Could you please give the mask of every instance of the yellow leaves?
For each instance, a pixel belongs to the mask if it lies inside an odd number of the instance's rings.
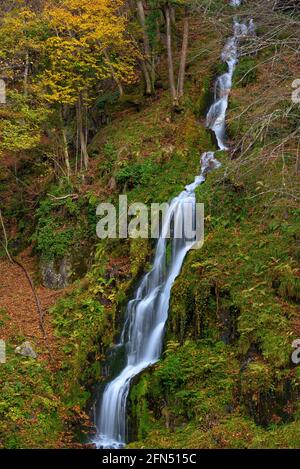
[[[126,19],[118,14],[118,10],[124,2],[120,0],[95,0],[92,2],[85,0],[64,0],[59,7],[51,6],[47,9],[46,15],[48,19],[50,27],[54,28],[59,35],[74,35],[77,37],[84,37],[91,42],[99,41],[107,45],[122,41],[122,37],[125,31]]]
[[[14,11],[4,17],[1,23],[0,34],[0,47],[3,51],[5,50],[9,53],[21,52],[25,48],[29,49],[31,48],[35,48],[35,42],[32,38],[32,32],[37,26],[38,22],[35,13],[26,8],[18,11],[18,13],[14,12]]]
[[[45,59],[49,62],[41,78],[41,88],[46,90],[43,95],[49,102],[58,102],[66,104],[74,104],[81,91],[87,92],[97,86],[98,81],[111,77],[112,73],[121,81],[132,82],[135,78],[134,68],[135,62],[135,51],[130,41],[126,36],[125,32],[127,19],[120,12],[120,8],[124,4],[124,0],[67,0],[63,0],[59,3],[50,3],[45,12],[45,19],[51,34],[45,41]]]

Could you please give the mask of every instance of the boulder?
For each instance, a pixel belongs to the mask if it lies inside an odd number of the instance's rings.
[[[15,348],[15,353],[26,357],[37,358],[37,355],[29,341],[26,341],[19,346]]]
[[[70,284],[71,277],[72,271],[71,259],[69,257],[65,257],[60,260],[55,262],[56,261],[41,262],[41,271],[43,284],[46,288],[58,290],[64,288]]]

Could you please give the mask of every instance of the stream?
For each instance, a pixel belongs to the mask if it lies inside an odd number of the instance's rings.
[[[193,214],[196,209],[196,188],[204,182],[209,171],[221,166],[212,151],[204,153],[201,157],[201,172],[190,185],[171,201],[161,231],[157,244],[152,269],[145,274],[135,294],[134,298],[130,300],[127,306],[124,325],[119,346],[125,347],[125,367],[112,381],[107,384],[104,390],[101,402],[99,415],[97,415],[97,434],[93,441],[97,448],[122,448],[126,443],[127,432],[126,415],[126,407],[132,379],[145,369],[159,360],[161,355],[172,286],[176,278],[180,273],[186,255],[195,245],[196,240],[185,235],[179,238],[168,240],[166,235],[171,222],[184,226],[186,206],[192,207]],[[234,35],[227,40],[221,55],[222,62],[227,63],[228,71],[217,78],[215,83],[214,100],[207,114],[207,127],[214,132],[218,145],[219,150],[228,150],[226,143],[226,114],[232,83],[233,75],[238,59],[238,49],[240,37],[250,34],[253,27],[253,21],[248,24],[234,20]],[[171,243],[171,255],[169,260],[167,253],[167,246]],[[240,0],[234,0],[230,2],[234,7],[240,4]]]

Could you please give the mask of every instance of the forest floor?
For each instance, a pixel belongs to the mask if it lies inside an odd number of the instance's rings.
[[[1,332],[1,339],[8,340],[16,336],[21,337],[30,341],[39,348],[44,349],[45,339],[41,330],[39,314],[31,287],[23,271],[19,266],[8,261],[0,258],[0,273],[2,271],[0,289],[0,308],[4,310],[9,319],[6,323],[6,327]],[[36,288],[36,292],[41,304],[41,307],[44,314],[43,322],[47,338],[47,344],[51,350],[51,355],[55,354],[56,345],[57,343],[53,333],[53,328],[47,312],[65,292],[65,290],[54,291],[39,285]],[[25,267],[32,279],[36,276],[36,270],[35,259],[30,254],[28,249],[18,257],[18,261]],[[48,353],[46,352],[42,352],[41,357],[47,359]]]
[[[47,446],[56,448],[73,446],[72,437],[68,432],[68,423],[62,426],[62,422],[68,422],[69,417],[66,408],[57,392],[57,385],[54,380],[62,364],[61,339],[55,336],[54,328],[51,324],[50,309],[68,289],[56,291],[45,288],[37,280],[37,270],[36,259],[31,253],[31,249],[27,249],[16,258],[25,268],[35,285],[35,290],[40,302],[44,315],[43,322],[46,338],[41,330],[39,312],[36,305],[32,289],[22,269],[4,258],[0,259],[0,271],[1,275],[0,290],[0,338],[6,341],[6,363],[0,366],[0,379],[1,391],[0,414],[9,416],[8,420],[2,422],[0,434],[0,446],[11,447],[28,447]],[[37,355],[36,359],[26,357],[15,353],[16,346],[20,345],[25,341],[29,341]]]

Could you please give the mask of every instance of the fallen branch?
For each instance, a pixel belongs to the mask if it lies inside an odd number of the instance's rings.
[[[53,195],[48,193],[47,195],[49,195],[52,199],[57,200],[63,200],[68,198],[72,198],[72,200],[76,200],[80,197],[79,196],[78,194],[69,194],[64,196],[58,197],[57,197]]]

